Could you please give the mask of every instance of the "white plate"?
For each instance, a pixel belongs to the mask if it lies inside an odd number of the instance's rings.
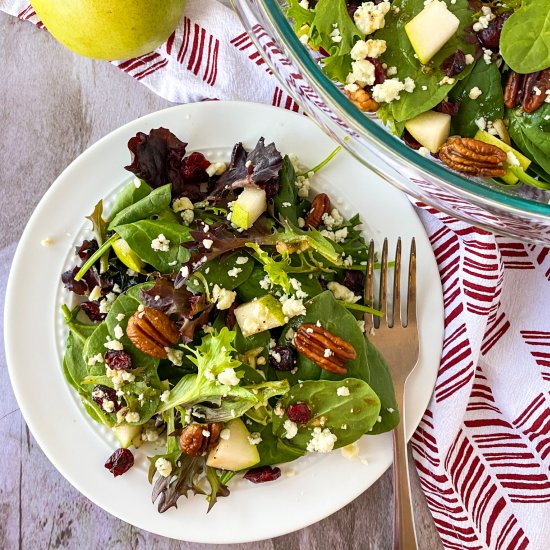
[[[60,273],[73,262],[73,245],[81,240],[85,217],[101,197],[112,196],[130,177],[124,166],[129,163],[128,140],[138,132],[162,126],[169,128],[181,139],[190,143],[188,150],[204,151],[210,159],[228,158],[233,144],[241,140],[249,148],[262,136],[275,143],[283,153],[295,153],[306,166],[313,166],[333,149],[334,143],[305,117],[271,107],[246,103],[209,102],[175,107],[143,117],[106,136],[74,161],[52,185],[32,216],[18,246],[8,284],[5,314],[5,338],[9,371],[16,396],[27,424],[46,455],[65,478],[89,499],[117,517],[140,528],[172,538],[205,543],[239,543],[275,537],[299,529],[327,517],[357,497],[381,476],[391,463],[391,435],[364,437],[360,442],[361,460],[348,461],[338,451],[325,455],[306,457],[282,468],[284,474],[275,482],[255,486],[243,480],[231,484],[231,496],[220,500],[207,516],[204,497],[180,498],[179,507],[160,515],[150,500],[151,488],[147,481],[145,453],[137,453],[136,466],[126,474],[116,479],[102,466],[116,445],[112,434],[91,422],[62,376],[61,366],[65,333],[59,307],[67,297],[60,284]],[[418,249],[418,289],[420,340],[420,360],[407,389],[408,436],[415,430],[430,400],[438,369],[443,333],[443,306],[438,269],[425,231],[406,197],[342,151],[314,180],[316,190],[327,191],[347,216],[360,212],[368,234],[379,242],[386,234],[393,244],[399,234],[406,243],[415,235]],[[48,237],[54,241],[51,247],[41,247],[41,241]],[[286,475],[291,468],[297,472],[294,477]]]

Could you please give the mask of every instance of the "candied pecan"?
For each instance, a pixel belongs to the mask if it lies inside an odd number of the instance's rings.
[[[510,71],[506,84],[504,88],[504,103],[506,107],[510,108],[514,108],[519,105],[521,100],[521,96],[525,75],[519,74],[514,71]]]
[[[167,353],[165,348],[174,345],[179,339],[179,333],[176,326],[165,313],[155,309],[146,307],[139,311],[139,310],[129,319],[126,331],[128,337],[133,344],[140,350],[148,355],[158,358],[167,358]]]
[[[186,426],[182,429],[179,442],[182,452],[192,457],[196,457],[200,456],[209,450],[217,443],[222,427],[220,423],[201,424],[193,423]]]
[[[322,221],[322,217],[326,214],[330,212],[331,205],[329,197],[324,193],[319,193],[314,199],[311,205],[311,207],[305,221],[306,225],[311,227],[315,229],[318,228]]]
[[[497,177],[502,176],[507,172],[503,165],[507,158],[506,153],[497,147],[472,138],[453,137],[448,139],[439,151],[439,157],[446,165],[455,170],[463,173],[477,176],[492,177]]]
[[[295,337],[295,343],[297,350],[320,367],[330,372],[342,375],[346,375],[347,371],[344,364],[348,361],[356,358],[356,351],[351,345],[326,329],[313,324],[305,323],[298,327]]]
[[[525,112],[530,113],[534,112],[543,105],[547,97],[546,93],[550,88],[550,68],[545,69],[545,70],[530,74],[525,76],[522,92],[522,107]]]
[[[371,98],[370,94],[360,87],[359,89],[353,92],[345,91],[347,96],[361,111],[366,112],[375,112],[379,109],[379,104],[375,100]]]

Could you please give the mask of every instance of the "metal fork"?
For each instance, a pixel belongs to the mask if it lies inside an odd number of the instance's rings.
[[[388,239],[384,240],[381,259],[380,282],[377,304],[374,300],[374,276],[375,264],[374,242],[370,241],[365,287],[365,302],[384,313],[383,318],[365,315],[365,334],[385,358],[390,370],[394,384],[397,403],[402,420],[393,431],[393,459],[394,509],[393,550],[413,550],[417,548],[416,536],[410,491],[407,449],[404,393],[406,381],[417,364],[419,353],[419,344],[416,311],[416,247],[414,237],[411,242],[408,281],[406,292],[405,317],[402,312],[400,288],[402,245],[399,237],[396,248],[393,287],[393,298],[389,305],[387,300],[388,268]]]

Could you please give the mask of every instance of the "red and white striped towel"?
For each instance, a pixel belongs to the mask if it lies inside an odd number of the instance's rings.
[[[445,300],[446,329],[442,360],[433,399],[413,440],[414,456],[426,498],[445,547],[449,549],[544,550],[550,547],[550,279],[550,250],[490,235],[421,204],[416,207],[429,235],[441,274]],[[283,91],[231,11],[215,0],[188,0],[185,16],[168,42],[149,55],[114,64],[160,95],[174,102],[189,102],[209,98],[250,100],[298,110],[293,100]],[[41,24],[26,0],[0,0],[0,9],[36,24]]]

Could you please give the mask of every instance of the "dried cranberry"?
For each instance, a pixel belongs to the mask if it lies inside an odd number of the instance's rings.
[[[80,305],[81,309],[83,310],[90,320],[95,322],[98,321],[102,321],[106,315],[100,311],[98,303],[87,301]]]
[[[100,408],[106,412],[111,412],[120,410],[121,406],[118,400],[115,389],[102,385],[96,385],[92,391],[92,398],[100,407]],[[114,407],[113,410],[109,410],[104,407],[104,401],[112,402]]]
[[[105,467],[116,477],[125,473],[133,466],[134,462],[134,457],[131,451],[122,447],[121,449],[118,449],[113,453],[105,464]]]
[[[491,21],[489,23],[487,28],[483,29],[476,33],[477,38],[481,46],[494,51],[498,51],[502,28],[505,22],[511,14],[513,12],[504,12]]]
[[[109,350],[105,355],[105,362],[107,366],[111,369],[116,370],[127,370],[132,368],[132,359],[131,355],[127,352],[123,350]]]
[[[403,140],[407,146],[415,150],[419,150],[421,148],[421,144],[406,130],[404,130],[402,137]]]
[[[280,468],[276,467],[266,466],[262,466],[264,467],[255,468],[248,471],[244,476],[244,478],[254,483],[262,483],[266,482],[273,481],[279,478],[281,474]]]
[[[451,116],[456,116],[460,109],[460,102],[456,102],[443,100],[436,107],[436,111],[447,114]]]
[[[278,345],[271,349],[269,358],[270,362],[270,366],[275,370],[282,371],[289,371],[293,369],[295,365],[296,359],[295,351],[292,347],[288,346]]]
[[[346,270],[344,278],[342,284],[348,288],[356,292],[359,292],[363,290],[364,280],[364,272],[357,270]]]
[[[381,62],[377,59],[368,57],[367,60],[371,62],[375,69],[375,78],[374,85],[381,84],[386,80],[386,74]]]
[[[449,56],[441,63],[440,67],[444,74],[448,77],[452,77],[458,74],[464,70],[466,66],[466,62],[465,55],[461,50],[457,50],[457,51]]]
[[[235,310],[238,304],[237,305],[236,300],[230,307],[227,311],[226,316],[226,326],[230,329],[228,330],[233,330],[234,326],[235,326],[236,322]]]
[[[98,248],[97,242],[94,240],[89,241],[85,239],[80,246],[76,247],[75,254],[83,261],[88,260],[91,256]]]
[[[287,408],[286,413],[289,419],[293,422],[300,424],[306,424],[310,420],[311,416],[311,412],[307,404],[299,402],[301,403],[290,404]]]
[[[182,162],[182,173],[185,180],[190,183],[199,183],[208,181],[208,175],[205,170],[210,166],[210,162],[205,158],[203,154],[197,152],[193,152],[189,156],[184,158]]]

